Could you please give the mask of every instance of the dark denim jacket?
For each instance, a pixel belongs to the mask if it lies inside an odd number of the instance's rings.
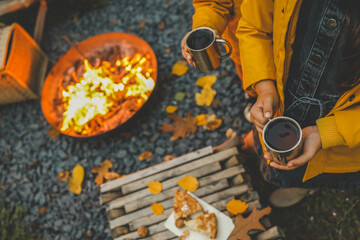
[[[284,115],[296,119],[303,128],[307,126],[314,125],[317,119],[323,117],[332,109],[339,98],[345,90],[337,87],[336,84],[339,69],[337,67],[339,59],[341,59],[342,52],[336,46],[342,44],[341,32],[345,22],[345,17],[333,0],[304,0],[301,8],[300,15],[297,25],[296,37],[294,45],[294,52],[291,63],[289,77],[286,83],[285,90],[285,108]]]

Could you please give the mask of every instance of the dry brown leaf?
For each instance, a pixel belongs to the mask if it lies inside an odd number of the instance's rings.
[[[96,186],[103,184],[104,175],[109,172],[109,168],[112,168],[113,166],[112,162],[108,159],[106,160],[100,164],[100,167],[96,168],[92,168],[92,173],[98,173],[97,177],[95,179]]]
[[[43,206],[44,207],[40,207],[39,212],[41,214],[45,214],[47,212],[47,208]]]
[[[214,99],[211,105],[215,107],[219,106],[221,102],[220,101],[219,99],[215,99],[215,101]]]
[[[159,30],[163,30],[165,27],[165,22],[161,22],[158,27]]]
[[[164,209],[163,205],[159,203],[153,203],[151,206],[151,208],[154,214],[157,215],[161,215],[163,213]]]
[[[146,23],[145,21],[141,21],[139,25],[140,30],[141,29],[145,27]]]
[[[210,130],[212,131],[220,127],[222,123],[222,120],[220,119],[213,119],[215,120],[208,121],[204,127],[206,130]]]
[[[203,127],[204,129],[209,130],[211,131],[216,129],[221,126],[222,122],[222,120],[217,118],[218,117],[214,114],[210,115],[209,115],[206,120],[206,124]]]
[[[188,71],[189,67],[187,61],[183,60],[179,60],[173,65],[172,70],[172,74],[174,75],[181,76],[183,75]]]
[[[167,113],[171,114],[175,112],[178,108],[178,106],[169,105],[171,106],[167,106],[165,110]]]
[[[58,181],[62,182],[67,180],[69,176],[69,171],[65,170],[67,171],[63,171],[58,174],[57,181]]]
[[[140,155],[138,159],[141,161],[146,160],[152,157],[152,152],[150,151],[146,151],[144,152]]]
[[[237,215],[236,219],[235,220],[235,227],[228,240],[251,240],[250,236],[248,235],[248,231],[254,229],[261,230],[265,231],[266,230],[262,224],[258,221],[265,215],[269,215],[271,211],[270,207],[264,208],[266,209],[259,210],[255,207],[254,207],[250,215],[246,218],[244,218],[241,214]]]
[[[169,161],[173,159],[175,157],[172,155],[167,155],[163,158],[165,162],[166,161]]]
[[[4,185],[0,185],[0,189],[5,189],[6,186]]]
[[[148,181],[148,185],[149,191],[153,194],[159,194],[162,190],[162,184],[158,181],[155,182],[153,181],[149,182]]]
[[[173,136],[169,139],[172,141],[182,138],[184,139],[190,135],[195,133],[197,129],[196,122],[197,122],[195,117],[192,117],[190,113],[187,113],[187,117],[186,118],[182,118],[175,114],[167,116],[169,118],[175,122],[175,124],[173,125],[168,123],[164,123],[158,128],[164,133],[173,132]]]
[[[178,181],[178,185],[183,189],[186,191],[192,192],[196,191],[199,186],[199,183],[196,177],[190,176],[186,176],[184,177]]]
[[[208,114],[199,114],[201,115],[197,115],[196,118],[197,122],[197,126],[202,126],[206,124],[207,122]]]
[[[205,87],[206,85],[210,87],[216,82],[217,78],[217,76],[215,75],[207,75],[202,77],[201,77],[196,81],[196,85],[200,86],[201,87]]]
[[[119,177],[121,177],[118,173],[114,172],[108,172],[104,174],[104,178],[108,181],[106,182],[111,181],[121,178]]]
[[[119,22],[118,21],[115,17],[111,22],[111,24],[115,25]]]
[[[226,208],[231,214],[235,215],[243,213],[248,208],[248,204],[247,203],[240,200],[237,200],[233,199],[227,203]]]
[[[72,176],[70,177],[69,178],[68,184],[70,191],[74,193],[75,194],[80,194],[82,190],[81,186],[84,178],[84,168],[79,164],[77,164],[72,171]]]
[[[167,53],[167,54],[171,53],[171,49],[170,48],[166,48],[168,49],[165,49],[165,53]]]
[[[60,133],[57,129],[53,128],[49,129],[48,130],[48,134],[52,140],[55,140],[59,137]]]
[[[201,92],[202,93],[196,93],[195,97],[196,103],[199,106],[210,106],[217,92],[210,87],[211,86],[205,85]]]

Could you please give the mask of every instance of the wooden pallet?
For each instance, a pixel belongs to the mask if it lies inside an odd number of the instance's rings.
[[[219,151],[214,152],[214,148],[210,146],[199,150],[131,174],[123,178],[104,184],[100,188],[101,193],[100,202],[106,206],[107,215],[114,240],[133,239],[154,239],[159,240],[176,239],[176,236],[165,228],[164,223],[172,211],[174,190],[178,188],[177,181],[185,176],[196,176],[199,182],[199,187],[194,194],[221,211],[229,215],[225,208],[226,204],[232,199],[240,199],[250,204],[249,211],[255,206],[260,209],[259,195],[253,190],[249,179],[242,164],[244,160],[244,156],[238,153],[236,147],[233,147]],[[283,239],[283,234],[276,226],[272,226],[268,217],[264,217],[261,221],[264,226],[267,230],[263,232],[258,231],[254,231],[250,233],[255,240],[274,239]],[[147,183],[151,181],[161,181],[163,188],[161,193],[156,195],[152,195],[147,188]],[[161,203],[164,207],[164,213],[158,216],[153,214],[150,205],[156,202]],[[137,228],[142,225],[148,226],[149,232],[149,236],[145,238],[140,238],[137,233]]]

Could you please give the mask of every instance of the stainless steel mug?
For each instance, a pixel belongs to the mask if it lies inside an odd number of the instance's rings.
[[[285,116],[281,116],[273,119],[270,119],[263,129],[262,137],[267,149],[270,154],[272,159],[277,158],[280,162],[285,164],[288,160],[287,161],[287,157],[291,155],[296,147],[301,143],[302,137],[302,131],[300,125],[293,119]]]
[[[229,42],[223,39],[219,38],[217,40],[215,32],[211,28],[205,27],[200,27],[191,31],[186,37],[185,42],[187,48],[192,56],[195,68],[202,72],[208,72],[213,70],[217,68],[220,64],[222,59],[224,59],[230,56],[232,52],[232,47]],[[218,43],[226,44],[228,47],[228,52],[224,55],[222,55]]]

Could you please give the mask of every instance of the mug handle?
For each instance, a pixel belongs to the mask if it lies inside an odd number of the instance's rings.
[[[232,52],[232,47],[230,43],[226,40],[219,38],[215,40],[218,43],[222,43],[227,45],[229,49],[229,50],[225,55],[221,55],[221,52],[219,56],[222,59],[224,59],[230,56]]]

